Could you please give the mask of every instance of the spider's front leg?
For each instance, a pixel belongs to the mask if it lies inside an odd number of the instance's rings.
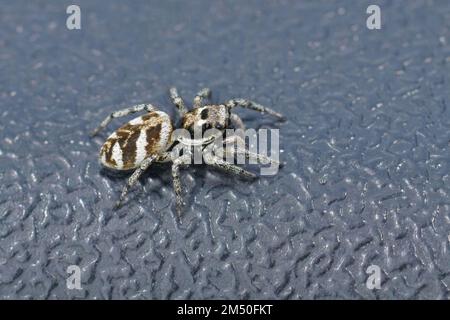
[[[188,111],[183,100],[178,93],[177,89],[175,87],[171,87],[169,90],[169,94],[173,104],[175,105],[178,110],[179,114],[180,117],[182,118],[187,111]]]
[[[236,155],[241,154],[247,159],[253,159],[260,162],[264,164],[270,164],[268,163],[280,166],[280,162],[262,154],[251,152],[245,148],[245,141],[240,136],[236,135],[232,135],[224,140],[224,145],[232,145],[232,149],[225,147],[225,153],[230,155],[232,158]],[[216,146],[213,150],[214,151],[218,150]]]
[[[255,102],[245,99],[230,99],[226,104],[226,106],[230,108],[230,109],[238,106],[249,109],[257,111],[263,114],[266,113],[274,116],[280,119],[281,120],[286,120],[286,118],[281,114],[267,107],[265,107]]]
[[[206,99],[210,99],[211,95],[211,90],[208,88],[202,88],[197,94],[194,99],[194,105],[193,103],[194,108],[197,108],[203,106],[203,100]]]
[[[237,166],[226,161],[216,156],[209,152],[204,152],[203,156],[207,164],[225,171],[225,172],[240,176],[240,177],[244,178],[251,179],[257,178],[256,174],[253,173],[241,168],[241,167]]]
[[[104,119],[101,123],[91,134],[92,137],[96,135],[102,130],[115,118],[117,118],[129,115],[137,112],[144,111],[144,110],[149,112],[158,110],[157,109],[157,108],[150,104],[141,104],[123,109],[113,112]]]

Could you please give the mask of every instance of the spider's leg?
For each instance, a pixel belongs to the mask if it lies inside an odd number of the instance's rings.
[[[230,117],[231,122],[234,126],[236,130],[237,129],[245,130],[245,124],[244,124],[242,119],[236,114],[232,113]]]
[[[119,208],[124,200],[126,195],[127,195],[128,191],[137,181],[142,174],[158,156],[153,155],[144,159],[140,165],[133,173],[128,180],[122,191],[121,195],[117,203],[116,204],[116,208]]]
[[[208,154],[204,154],[205,159],[208,165],[221,169],[228,173],[234,174],[244,178],[247,178],[252,179],[258,177],[253,173],[243,169],[240,167],[225,161],[211,154],[206,153]]]
[[[173,160],[172,168],[172,172],[173,182],[176,198],[176,209],[178,217],[182,216],[181,215],[182,209],[185,203],[184,202],[182,196],[182,189],[179,172],[181,166],[186,166],[190,164],[191,164],[191,155],[187,154]]]
[[[251,152],[245,148],[245,142],[240,136],[234,135],[229,137],[224,140],[224,144],[233,144],[232,147],[234,148],[225,148],[225,152],[229,154],[232,158],[237,154],[243,154],[246,159],[253,159],[260,162],[264,164],[271,164],[280,165],[280,162],[276,160],[270,158],[265,155]]]
[[[144,110],[148,111],[148,112],[157,110],[158,109],[150,104],[140,104],[127,108],[123,109],[113,112],[104,119],[101,123],[91,134],[91,136],[95,136],[97,134],[102,130],[115,118],[126,116],[133,113],[139,112]]]
[[[175,87],[171,87],[169,90],[170,97],[173,103],[176,107],[178,110],[180,117],[184,117],[183,116],[187,111],[187,109],[183,100],[179,95],[177,90]]]
[[[194,108],[197,108],[203,106],[203,100],[206,99],[210,99],[211,95],[211,90],[208,88],[202,88],[197,94],[194,99],[194,103],[193,104]]]
[[[226,104],[229,108],[233,108],[239,106],[245,108],[254,110],[264,114],[265,113],[272,115],[282,120],[285,120],[285,117],[281,114],[269,108],[263,106],[255,102],[245,99],[230,99]]]

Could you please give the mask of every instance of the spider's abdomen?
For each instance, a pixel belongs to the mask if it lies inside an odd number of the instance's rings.
[[[171,145],[171,136],[173,129],[172,123],[168,115],[161,111],[154,111],[133,119],[111,134],[103,145],[100,151],[100,161],[106,167],[118,170],[127,170],[137,168],[144,159],[150,155],[157,155],[166,150]]]

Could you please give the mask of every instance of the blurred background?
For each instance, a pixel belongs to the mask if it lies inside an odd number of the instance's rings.
[[[384,1],[130,1],[18,1],[3,1],[0,10],[0,298],[177,299],[226,299],[415,298],[449,299],[450,278],[450,88],[450,2],[444,0]],[[128,175],[112,175],[97,163],[99,148],[108,135],[127,119],[115,120],[102,135],[91,140],[87,134],[111,111],[148,101],[174,116],[166,91],[175,85],[188,103],[202,86],[211,87],[215,103],[236,97],[251,98],[288,116],[286,124],[248,111],[238,111],[250,128],[280,128],[281,158],[286,164],[277,175],[250,182],[199,166],[182,171],[187,206],[181,221],[177,221],[169,165],[153,166],[133,189],[124,207],[117,211],[112,210]],[[66,8],[73,3],[81,8],[81,30],[68,30]],[[367,29],[367,6],[374,4],[381,8],[381,30]],[[66,287],[69,265],[80,266],[82,290]],[[371,265],[380,270],[379,289],[368,286]]]

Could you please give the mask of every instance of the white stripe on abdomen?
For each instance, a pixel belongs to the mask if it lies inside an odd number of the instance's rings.
[[[123,168],[123,164],[122,151],[120,147],[119,142],[116,141],[113,147],[112,154],[112,159],[116,162],[117,168]]]
[[[147,154],[146,150],[147,142],[147,137],[146,130],[140,130],[140,134],[136,142],[136,152],[135,163],[137,167],[145,158]]]

